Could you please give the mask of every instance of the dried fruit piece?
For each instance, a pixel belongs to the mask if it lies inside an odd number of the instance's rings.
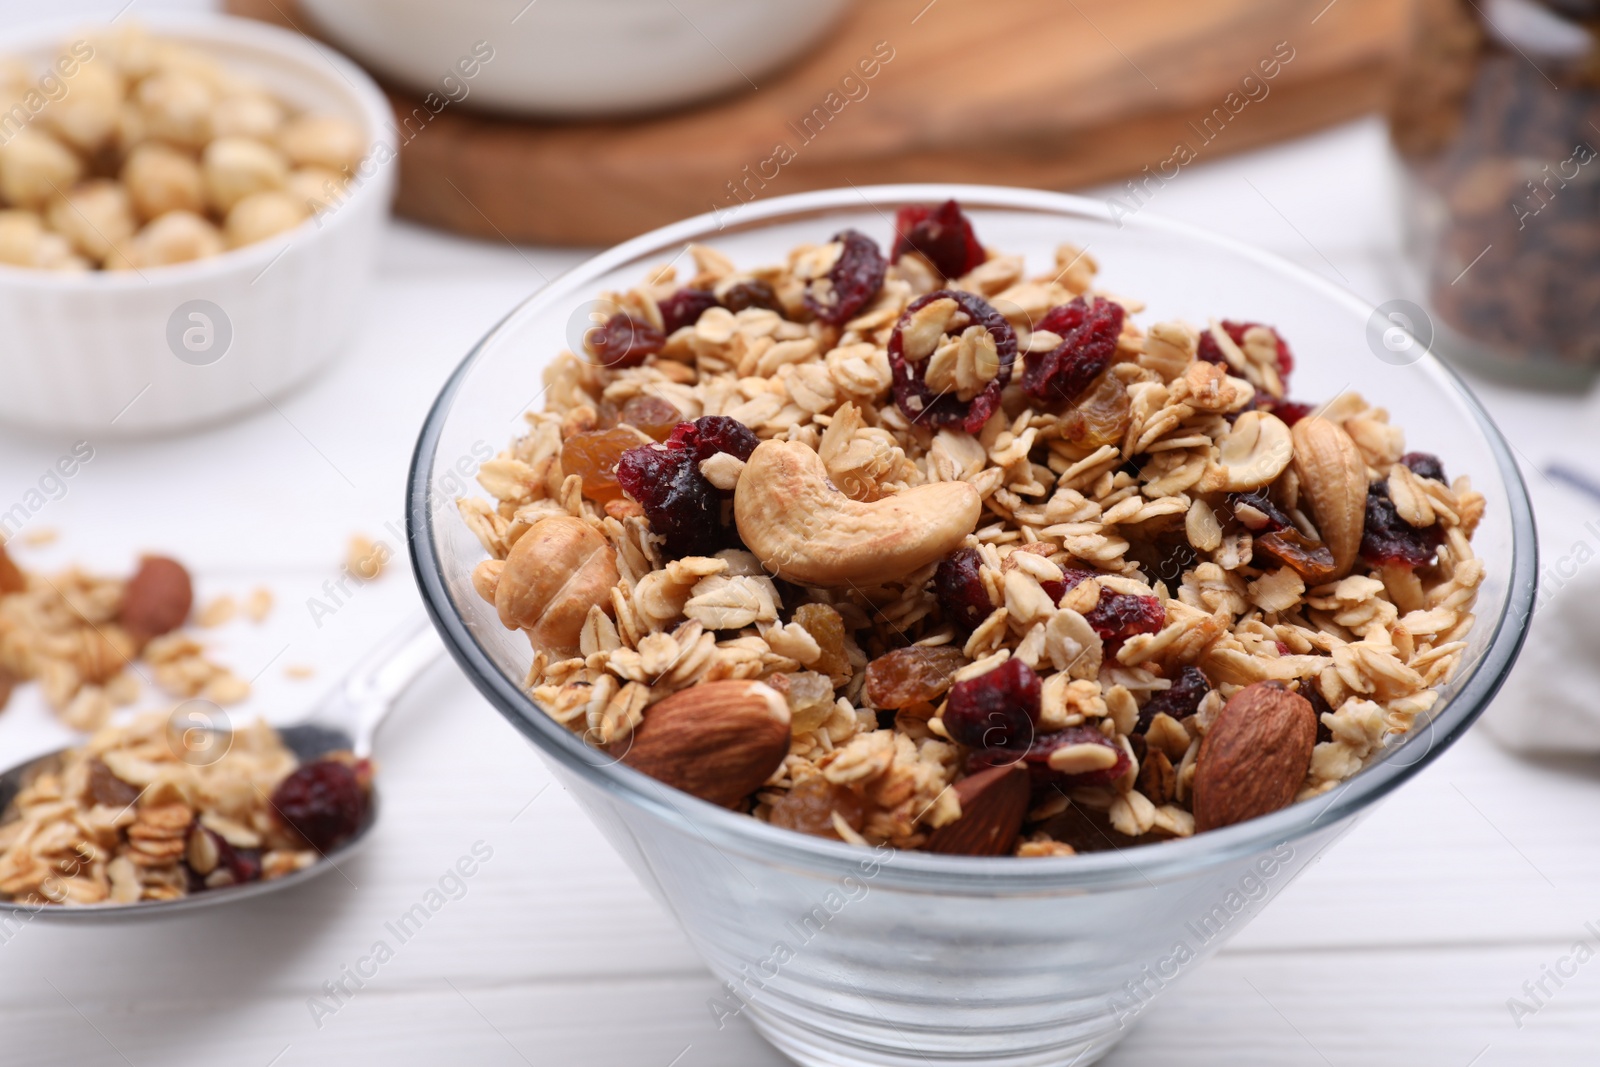
[[[183,565],[168,557],[146,556],[141,559],[139,567],[126,586],[123,602],[119,611],[119,622],[139,640],[144,641],[171,632],[186,620],[192,607],[193,593],[190,577]]]
[[[976,750],[1024,749],[1032,742],[1041,707],[1041,682],[1033,669],[1019,659],[1009,659],[992,670],[953,684],[942,717],[946,732],[954,740]]]
[[[1144,734],[1158,714],[1165,714],[1176,720],[1181,720],[1196,713],[1202,700],[1211,689],[1210,682],[1201,670],[1193,666],[1184,666],[1170,687],[1154,694],[1141,710],[1135,730],[1136,734]]]
[[[815,670],[830,677],[837,684],[843,684],[853,674],[845,642],[845,629],[842,617],[837,610],[828,605],[813,602],[800,605],[793,614],[793,621],[801,625],[819,645],[823,653],[814,666]]]
[[[96,805],[101,805],[118,810],[124,809],[138,799],[141,792],[139,788],[116,777],[106,764],[96,757],[88,762],[89,775],[88,784],[90,797]]]
[[[1279,378],[1287,391],[1289,377],[1294,367],[1294,359],[1287,344],[1274,328],[1262,324],[1224,320],[1219,324],[1227,335],[1237,345],[1243,346],[1246,333],[1251,329],[1259,327],[1270,332],[1276,341],[1277,351],[1277,369]],[[1196,355],[1199,360],[1227,366],[1227,361],[1214,337],[1208,330],[1200,332],[1198,348]]]
[[[619,312],[610,317],[602,326],[588,330],[585,335],[585,345],[598,362],[609,368],[616,369],[638,366],[651,356],[660,352],[665,342],[665,335],[651,325]]]
[[[683,421],[681,412],[675,405],[661,398],[647,395],[641,395],[629,399],[618,414],[618,422],[631,426],[660,443],[666,441],[677,425]]]
[[[720,299],[722,306],[735,313],[750,308],[759,308],[783,313],[783,306],[770,284],[760,279],[743,279],[729,286]]]
[[[963,276],[986,261],[987,255],[975,236],[971,223],[955,200],[951,199],[936,207],[921,205],[907,205],[897,212],[895,221],[896,237],[891,257],[896,260],[910,251],[918,252],[945,278],[949,279]]]
[[[714,804],[731,807],[759,788],[786,757],[792,732],[788,704],[782,695],[764,683],[741,680],[723,680],[704,683],[678,692],[646,709],[642,723],[633,731],[621,761],[636,770]]]
[[[1037,737],[1021,755],[1036,788],[1108,785],[1126,773],[1131,764],[1126,752],[1094,727],[1079,725]],[[992,748],[973,752],[968,758],[968,769],[1003,765],[1018,760],[1018,753],[1013,750]]]
[[[664,444],[641,445],[624,452],[616,466],[618,485],[643,508],[653,532],[662,537],[668,556],[710,555],[739,543],[728,505],[732,492],[716,489],[700,472],[700,462],[722,451],[746,461],[760,441],[752,431],[737,420],[723,416],[704,416],[697,420],[679,424]]]
[[[1412,568],[1426,565],[1432,562],[1443,539],[1443,527],[1437,524],[1424,528],[1413,527],[1402,518],[1390,497],[1386,482],[1378,481],[1370,484],[1366,501],[1363,532],[1360,547],[1360,556],[1377,566],[1393,563]]]
[[[1155,633],[1166,624],[1166,607],[1158,597],[1118,593],[1102,586],[1096,606],[1085,614],[1085,619],[1106,644],[1106,651],[1112,655],[1129,638],[1141,633]],[[1088,578],[1096,577],[1093,572],[1077,569],[1066,569],[1062,581],[1041,583],[1057,603],[1069,591]]]
[[[811,282],[804,293],[805,306],[820,320],[831,325],[841,325],[853,318],[874,298],[882,286],[887,265],[877,244],[869,237],[855,230],[846,230],[832,239],[843,247],[839,256],[824,278]]]
[[[871,661],[866,668],[865,687],[869,699],[875,707],[896,710],[918,704],[933,702],[950,687],[952,675],[969,662],[960,648],[951,646],[912,646],[890,652]]]
[[[1248,685],[1230,698],[1201,742],[1193,784],[1193,808],[1197,832],[1223,827],[1279,810],[1292,802],[1309,769],[1316,733],[1315,715],[1309,702],[1279,682],[1269,681]]]
[[[657,304],[663,320],[663,334],[669,335],[686,326],[693,326],[703,313],[720,303],[711,291],[684,287]]]
[[[798,736],[818,728],[832,715],[835,705],[834,685],[827,675],[812,670],[769,676],[767,683],[784,695],[790,709],[792,733]]]
[[[1272,532],[1291,528],[1293,524],[1289,518],[1264,492],[1226,494],[1225,500],[1235,517],[1248,529],[1255,533]]]
[[[913,422],[923,421],[932,426],[959,425],[968,432],[976,434],[999,406],[1001,391],[1010,380],[1017,353],[1017,341],[1014,329],[1001,314],[978,295],[958,290],[937,290],[911,301],[897,321],[888,344],[888,354],[893,374],[893,393],[897,406]],[[972,324],[983,326],[994,343],[995,375],[970,401],[963,401],[952,391],[938,393],[924,380],[932,359],[908,360],[905,344],[905,331],[910,327],[917,312],[939,300],[953,300],[959,309],[943,330],[947,334],[958,335]]]
[[[1400,462],[1414,473],[1420,477],[1432,479],[1443,484],[1449,484],[1439,457],[1432,454],[1423,452],[1410,452],[1400,457]]]
[[[1254,539],[1253,545],[1256,550],[1293,569],[1308,586],[1322,584],[1337,576],[1338,569],[1334,554],[1325,543],[1308,537],[1293,527],[1265,534]]]
[[[577,474],[582,478],[582,494],[589,499],[601,504],[621,498],[623,494],[616,477],[616,466],[624,452],[641,444],[638,435],[627,429],[618,428],[575,433],[564,442],[561,454],[561,468],[566,475]]]
[[[1102,372],[1087,389],[1061,417],[1060,426],[1065,439],[1081,446],[1093,448],[1120,442],[1124,436],[1131,421],[1131,401],[1123,382],[1108,370]]]
[[[845,786],[837,785],[819,775],[800,781],[771,806],[769,820],[772,825],[817,836],[840,839],[833,820],[835,812],[851,829],[859,830],[865,821],[866,805],[863,799]]]
[[[1114,301],[1099,299],[1091,305],[1079,296],[1069,303],[1051,309],[1034,327],[1035,331],[1045,331],[1062,337],[1061,343],[1047,352],[1030,352],[1026,357],[1022,385],[1028,394],[1046,404],[1059,405],[1076,399],[1112,362],[1125,317],[1124,307]]]
[[[993,603],[980,575],[982,557],[976,549],[962,548],[941,561],[934,574],[933,583],[934,595],[948,621],[969,632],[977,627],[997,607]]]
[[[1031,793],[1030,776],[1025,767],[1017,763],[977,771],[952,786],[961,805],[962,815],[957,820],[935,830],[928,839],[926,850],[937,853],[982,856],[1008,855],[1012,852],[1026,814]]]
[[[271,795],[271,804],[280,822],[287,828],[295,832],[315,849],[325,853],[347,840],[359,830],[365,818],[368,806],[368,795],[351,766],[336,760],[320,760],[301,766],[282,781]]]

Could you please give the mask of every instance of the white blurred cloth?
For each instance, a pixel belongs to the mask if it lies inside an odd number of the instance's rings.
[[[1577,754],[1600,753],[1600,517],[1600,497],[1591,497],[1571,483],[1560,484],[1535,474],[1528,481],[1540,528],[1539,590],[1529,634],[1511,674],[1482,719],[1482,728],[1501,744],[1516,751]]]

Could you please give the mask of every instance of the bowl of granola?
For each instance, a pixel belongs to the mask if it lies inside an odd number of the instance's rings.
[[[415,568],[436,625],[477,686],[535,746],[641,878],[672,910],[725,989],[710,1005],[720,1024],[741,1014],[799,1063],[1092,1063],[1158,992],[1210,953],[1337,836],[1468,727],[1500,685],[1523,640],[1536,569],[1531,510],[1507,444],[1460,382],[1427,352],[1373,342],[1371,306],[1276,258],[1159,218],[1111,219],[1100,204],[1059,194],[972,186],[894,186],[802,194],[748,205],[733,219],[703,216],[648,234],[597,257],[527,300],[483,340],[447,383],[420,436],[408,491]],[[496,435],[511,443],[475,471],[484,491],[455,499],[462,476]]]

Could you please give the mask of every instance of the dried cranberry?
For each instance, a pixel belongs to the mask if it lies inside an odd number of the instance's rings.
[[[781,314],[783,310],[782,304],[769,283],[759,279],[746,279],[738,282],[728,288],[721,298],[722,305],[730,311],[735,313],[750,308],[758,308],[776,311]]]
[[[589,349],[600,363],[609,368],[626,368],[640,365],[650,356],[660,352],[665,342],[664,334],[650,325],[621,313],[611,316],[601,327],[589,330],[586,339]]]
[[[1131,763],[1125,751],[1092,726],[1080,725],[1036,737],[1022,755],[1036,789],[1048,787],[1105,786],[1115,781],[1128,771]],[[1049,766],[1050,754],[1061,748],[1084,744],[1103,746],[1113,751],[1115,762],[1103,769],[1068,775]],[[1013,749],[990,748],[972,752],[967,761],[966,768],[969,774],[980,770],[1015,762],[1018,755]]]
[[[1315,410],[1313,405],[1291,400],[1274,400],[1269,397],[1262,399],[1258,392],[1257,396],[1258,402],[1254,405],[1257,409],[1266,411],[1276,416],[1288,426],[1292,426]]]
[[[1125,317],[1123,305],[1107,300],[1096,300],[1092,306],[1079,297],[1048,312],[1033,328],[1037,331],[1045,331],[1062,337],[1062,342],[1048,352],[1027,354],[1022,387],[1034,398],[1048,404],[1064,404],[1075,400],[1113,360]]]
[[[1442,529],[1438,524],[1422,529],[1411,526],[1401,518],[1389,495],[1386,482],[1370,483],[1366,505],[1364,531],[1360,549],[1362,557],[1375,565],[1397,563],[1410,568],[1431,563],[1442,540]]]
[[[658,304],[663,320],[663,331],[667,336],[684,327],[694,325],[703,313],[718,304],[716,296],[710,291],[685,287],[679,290]]]
[[[1333,710],[1321,692],[1314,679],[1301,683],[1299,693],[1307,698],[1313,709],[1317,725],[1316,743],[1329,742],[1333,740],[1332,730],[1323,721],[1322,716],[1326,713],[1331,714]]]
[[[1097,605],[1085,614],[1085,618],[1107,646],[1107,651],[1114,654],[1128,638],[1141,633],[1152,633],[1161,629],[1167,619],[1165,606],[1158,597],[1118,593],[1102,586]],[[1062,591],[1056,600],[1085,580],[1097,576],[1092,572],[1068,568],[1064,573],[1064,582],[1058,583]],[[1047,589],[1053,596],[1053,590]]]
[[[1261,326],[1271,332],[1276,342],[1277,352],[1277,367],[1280,380],[1287,389],[1289,377],[1294,367],[1294,359],[1287,344],[1274,328]],[[1227,361],[1210,330],[1201,331],[1197,353],[1197,358],[1207,362],[1226,365]],[[1235,344],[1242,346],[1246,332],[1263,324],[1224,320],[1219,325]]]
[[[1168,689],[1156,693],[1141,710],[1135,730],[1136,734],[1144,734],[1156,716],[1163,713],[1178,721],[1196,713],[1202,700],[1211,689],[1210,682],[1201,670],[1193,666],[1184,666]]]
[[[832,239],[842,245],[842,253],[826,275],[826,286],[813,281],[803,297],[806,305],[819,320],[832,325],[841,325],[851,319],[874,298],[882,286],[887,265],[876,242],[858,231],[846,230]]]
[[[616,466],[616,481],[642,507],[653,532],[663,538],[668,556],[707,555],[740,544],[730,513],[731,492],[717,489],[699,471],[700,462],[722,451],[747,461],[760,439],[740,421],[724,416],[705,416],[693,422],[680,423],[663,445],[641,445],[623,453]]]
[[[1032,742],[1041,704],[1041,682],[1033,669],[1019,659],[1010,659],[985,674],[956,683],[951,687],[942,718],[946,731],[951,738],[974,749],[1024,749]]]
[[[941,562],[936,569],[933,580],[934,595],[948,621],[967,631],[973,630],[994,611],[994,606],[980,575],[981,555],[975,548],[961,548]]]
[[[936,207],[921,205],[909,205],[900,209],[895,217],[896,239],[891,257],[896,260],[910,251],[919,252],[945,279],[961,277],[986,261],[986,253],[976,238],[971,224],[955,200],[951,199]]]
[[[219,834],[207,828],[200,828],[210,838],[218,853],[217,869],[225,869],[231,877],[230,886],[259,880],[261,876],[261,849],[236,848]],[[208,888],[204,880],[191,870],[191,889],[198,891]]]
[[[1428,478],[1443,483],[1448,484],[1442,464],[1439,458],[1433,454],[1422,452],[1411,452],[1401,456],[1401,463],[1419,477]]]
[[[1001,391],[1010,380],[1017,353],[1016,333],[1002,315],[978,295],[956,290],[936,290],[912,301],[898,320],[889,341],[888,353],[893,373],[893,393],[900,410],[914,422],[924,419],[933,426],[958,424],[969,433],[977,434],[990,416],[999,408]],[[954,300],[972,323],[984,326],[994,340],[999,361],[999,371],[983,390],[969,401],[962,401],[953,393],[935,394],[919,375],[925,373],[924,366],[911,364],[905,357],[903,334],[914,312],[939,299]]]
[[[319,760],[300,767],[281,782],[272,795],[271,803],[279,819],[319,851],[326,852],[355,834],[365,819],[369,798],[351,767],[335,760]]]

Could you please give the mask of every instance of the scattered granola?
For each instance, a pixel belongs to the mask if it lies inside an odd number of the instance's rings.
[[[493,499],[460,499],[460,512],[487,552],[473,585],[533,645],[528,691],[553,718],[656,777],[779,826],[851,842],[991,855],[1060,856],[1194,834],[1197,772],[1205,762],[1206,826],[1245,819],[1328,790],[1431,709],[1463,655],[1483,566],[1468,544],[1486,501],[1432,456],[1409,452],[1387,413],[1348,391],[1318,409],[1290,399],[1291,349],[1272,326],[1243,322],[1136,324],[1142,304],[1094,289],[1095,261],[1067,244],[1044,273],[1030,277],[1022,257],[983,250],[956,203],[902,212],[891,262],[859,231],[793,250],[785,263],[746,271],[702,245],[686,284],[664,267],[639,288],[602,296],[604,325],[546,369],[546,408],[478,476]],[[766,730],[787,704],[790,738],[782,754],[729,726]],[[1275,730],[1245,728],[1258,707],[1274,708]],[[1202,744],[1227,709],[1229,740]],[[1251,785],[1268,766],[1271,788]]]
[[[190,894],[286,875],[309,866],[356,831],[366,816],[372,773],[370,764],[343,751],[302,766],[264,721],[222,736],[227,748],[217,753],[218,736],[193,749],[189,735],[168,715],[147,712],[125,725],[107,727],[37,772],[17,794],[0,824],[0,899],[29,904],[91,905],[173,900]]]
[[[346,556],[346,569],[349,574],[363,581],[375,580],[380,576],[391,555],[390,551],[386,545],[380,542],[376,542],[363,535],[355,535],[349,540]]]
[[[145,556],[135,574],[127,580],[92,575],[75,568],[52,577],[19,569],[0,544],[0,673],[11,681],[38,681],[48,704],[69,727],[89,732],[103,726],[115,708],[131,705],[140,697],[139,677],[151,679],[169,695],[206,698],[220,704],[235,704],[249,697],[249,683],[208,658],[203,647],[178,629],[190,616],[193,589],[187,571],[177,562],[163,557]],[[0,708],[4,707],[10,686],[0,686]]]

